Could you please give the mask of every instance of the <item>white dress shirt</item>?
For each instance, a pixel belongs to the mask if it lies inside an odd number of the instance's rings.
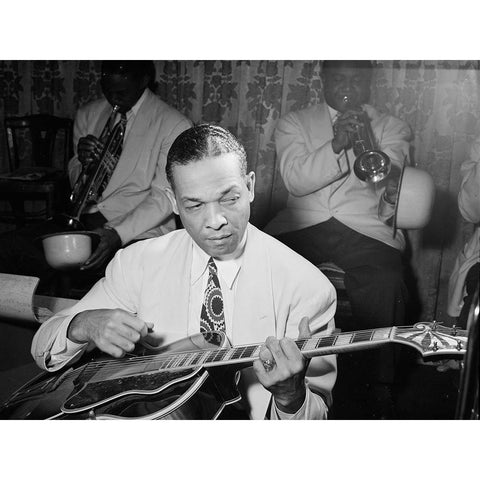
[[[77,313],[87,310],[120,308],[154,325],[152,337],[163,345],[199,332],[201,307],[208,275],[206,266],[209,257],[200,250],[183,229],[158,238],[139,242],[119,251],[107,267],[106,276],[96,284],[88,294],[73,307],[57,314],[42,325],[35,336],[31,352],[40,367],[53,372],[77,359],[88,346],[74,343],[66,337],[68,326]],[[311,333],[332,332],[336,300],[334,288],[314,266],[279,242],[249,224],[243,253],[232,260],[217,262],[219,279],[225,306],[226,333],[233,345],[260,344],[269,336],[297,338],[299,321],[305,316],[309,318]],[[325,419],[327,408],[323,398],[329,398],[336,374],[334,356],[312,358],[307,375],[307,395],[303,406],[293,415],[278,412],[274,405],[269,412],[271,418]],[[258,381],[252,367],[242,370],[239,388],[252,418],[263,418],[270,395]]]

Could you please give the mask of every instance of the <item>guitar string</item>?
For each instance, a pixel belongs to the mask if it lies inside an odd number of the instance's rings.
[[[225,361],[228,353],[233,352],[227,360],[253,360],[258,357],[250,354],[246,357],[242,357],[242,354],[235,356],[237,352],[244,352],[250,349],[258,350],[262,344],[249,344],[239,346],[215,349],[216,350],[196,350],[148,355],[137,357],[128,358],[124,357],[120,359],[93,361],[88,365],[84,373],[90,373],[90,370],[99,368],[103,366],[102,370],[104,373],[117,371],[118,367],[125,368],[142,367],[149,364],[157,364],[161,363],[165,365],[172,361],[172,366],[167,367],[172,369],[177,366],[181,366],[186,368],[192,368],[210,363]],[[313,339],[316,343],[316,348],[322,343],[327,343],[324,347],[332,346],[337,342],[340,337],[348,337],[355,340],[355,343],[371,339],[373,333],[380,329],[375,329],[353,332],[348,332],[328,336],[307,338],[295,340],[297,344],[301,344],[308,345],[308,341]],[[189,364],[188,356],[192,357],[193,362]],[[220,357],[217,360],[209,357]],[[181,363],[185,359],[182,365],[177,365]],[[195,356],[200,357],[195,360]],[[196,362],[202,359],[202,361],[197,363]]]
[[[155,364],[155,370],[162,369],[167,370],[182,367],[186,369],[198,367],[205,364],[220,363],[234,359],[237,360],[253,360],[259,357],[252,355],[261,345],[253,344],[233,347],[220,348],[212,350],[196,350],[147,355],[139,357],[123,358],[116,360],[107,360],[91,362],[87,367],[85,373],[103,366],[102,370],[104,373],[117,371],[119,366],[124,369],[129,368],[148,366],[150,364]],[[356,344],[362,341],[372,341],[372,334],[379,330],[390,330],[391,326],[380,329],[367,330],[354,332],[347,332],[329,336],[308,338],[296,340],[297,344],[309,345],[308,341],[312,339],[316,340],[316,348],[322,343],[330,343],[323,347],[334,346],[337,342],[339,337],[350,337],[350,342],[346,346]],[[412,333],[423,334],[423,330],[416,330],[410,326],[396,327],[397,333]],[[253,347],[253,351],[246,357],[242,357],[243,353]],[[457,330],[457,337],[461,337],[461,330]],[[384,341],[381,339],[377,339],[379,342]],[[242,352],[237,356],[235,353]],[[231,351],[231,356],[227,356]]]
[[[212,350],[195,350],[164,354],[156,354],[130,358],[126,360],[125,357],[117,360],[107,360],[92,362],[92,367],[97,368],[103,364],[108,364],[104,369],[111,367],[115,370],[117,366],[125,367],[142,366],[149,363],[162,363],[167,364],[176,358],[178,362],[173,361],[169,368],[175,368],[175,363],[180,364],[185,357],[190,355],[194,361],[190,365],[188,357],[182,364],[185,368],[198,365],[196,361],[201,359],[200,366],[206,363],[221,362],[222,360],[241,359],[248,360],[256,358],[249,354],[247,358],[241,355],[235,355],[236,352],[245,351],[252,348],[257,349],[262,345],[253,344]],[[334,345],[339,337],[347,337],[354,338],[356,342],[370,340],[375,330],[365,330],[367,331],[350,332],[330,336],[318,337],[313,337],[316,342],[316,348],[322,343],[326,343],[325,347]],[[297,344],[308,344],[309,338],[296,340]],[[225,354],[232,353],[228,359]],[[219,358],[209,358],[210,356]],[[194,358],[196,356],[200,357],[197,359]],[[204,356],[208,357],[203,359]]]

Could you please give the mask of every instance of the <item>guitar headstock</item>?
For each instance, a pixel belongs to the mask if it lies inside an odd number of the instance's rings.
[[[400,327],[395,327],[394,342],[411,346],[415,348],[425,357],[447,355],[462,355],[466,353],[467,340],[468,336],[466,330],[457,329],[456,327],[445,327],[436,322],[418,322],[414,326]]]

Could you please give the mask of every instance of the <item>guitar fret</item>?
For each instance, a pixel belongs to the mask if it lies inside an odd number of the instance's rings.
[[[326,337],[321,337],[318,339],[316,347],[318,348],[323,347],[329,347],[335,344],[335,342],[337,338],[337,336],[328,336]]]
[[[249,345],[251,346],[247,346],[244,350],[241,357],[239,358],[251,358],[257,347],[256,345]]]
[[[184,366],[188,359],[188,354],[184,354],[180,356],[180,359],[176,366]]]
[[[352,339],[353,335],[349,333],[345,334],[342,334],[338,335],[334,344],[336,345],[334,346],[341,346],[348,345],[352,343]]]
[[[172,355],[171,357],[164,362],[164,367],[162,368],[172,368],[174,365],[177,358],[175,357],[177,356]]]
[[[232,348],[231,348],[227,350],[224,356],[224,360],[226,361],[231,359],[233,355],[235,350]]]
[[[244,352],[246,348],[245,346],[240,346],[242,347],[237,347],[234,349],[234,353],[232,354],[232,358],[235,359],[243,358],[243,352]]]
[[[305,345],[308,343],[308,339],[300,339],[302,340],[298,340],[295,342],[300,351],[304,350],[305,349]]]
[[[371,340],[373,331],[361,331],[359,332],[354,332],[351,339],[351,343],[356,343]]]
[[[385,328],[380,328],[375,330],[373,336],[372,335],[372,340],[385,340],[389,338],[392,330],[389,326]]]
[[[302,346],[301,350],[313,350],[317,348],[318,346],[318,339],[314,338],[310,338],[305,341],[303,347]]]
[[[210,351],[205,359],[204,363],[212,363],[222,359],[224,351],[220,349],[221,350],[216,350]]]
[[[199,351],[194,353],[192,357],[192,361],[188,365],[198,366],[202,365],[205,361],[205,357],[207,357],[209,352],[207,351]]]

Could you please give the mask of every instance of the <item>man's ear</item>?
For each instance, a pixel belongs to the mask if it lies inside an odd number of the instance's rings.
[[[179,213],[175,195],[173,191],[170,187],[166,187],[165,191],[170,202],[172,206],[173,212],[177,215],[179,215]]]
[[[252,171],[246,175],[246,182],[247,188],[249,192],[249,198],[250,204],[254,199],[255,177],[255,173]]]

